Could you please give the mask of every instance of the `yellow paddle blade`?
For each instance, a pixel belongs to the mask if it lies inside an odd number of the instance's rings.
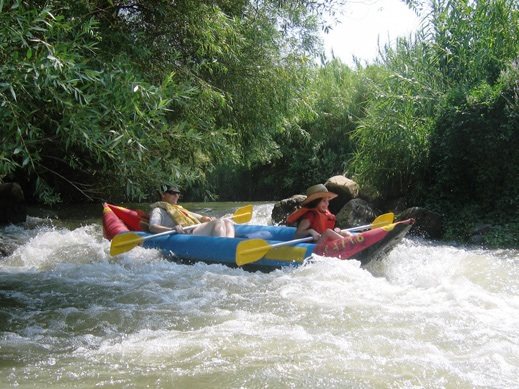
[[[115,256],[130,250],[143,242],[143,238],[137,234],[130,232],[119,234],[114,237],[111,242],[110,253],[111,256]]]
[[[253,211],[253,205],[247,205],[237,209],[232,216],[232,220],[237,223],[240,224],[249,222],[251,220]]]
[[[302,262],[305,258],[307,249],[303,247],[289,247],[285,246],[279,247],[272,247],[267,241],[260,239],[248,239],[250,240],[245,240],[239,243],[236,250],[236,265],[241,266],[255,262],[263,258],[271,260],[288,261]]]
[[[349,228],[341,231],[353,232],[357,232],[367,230],[374,228],[380,227],[393,223],[394,217],[394,213],[390,212],[385,214],[381,215],[374,219],[372,223],[368,225],[365,225]]]
[[[398,223],[394,223],[380,227],[383,229],[388,232],[393,230],[397,224]]]
[[[394,219],[394,213],[390,212],[381,215],[374,219],[374,220],[371,225],[371,228],[374,228],[379,227],[393,223]]]
[[[271,249],[270,245],[265,241],[261,239],[250,239],[242,241],[237,245],[236,254],[236,264],[239,266],[243,266],[243,265],[258,261],[260,259]]]
[[[281,261],[291,261],[300,263],[303,262],[306,257],[307,247],[295,247],[283,246],[281,247],[275,247],[270,249],[265,255],[265,259]]]

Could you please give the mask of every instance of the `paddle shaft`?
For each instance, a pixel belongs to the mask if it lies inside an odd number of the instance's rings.
[[[143,237],[141,237],[141,241],[143,241],[154,238],[171,234],[179,233],[177,231],[173,229],[174,230],[167,231]],[[196,224],[184,227],[183,228],[184,231],[188,231],[195,228],[199,226],[204,223],[199,223],[197,224]]]
[[[285,242],[281,242],[273,244],[268,245],[273,248],[274,247],[278,247],[282,246],[289,245],[306,242],[314,240],[312,236],[308,236],[308,237],[297,239]]]
[[[383,226],[391,223],[385,222],[368,224],[368,225],[359,226],[341,230],[341,232],[353,232],[360,231],[365,229],[372,228],[379,226]],[[281,242],[269,245],[271,246],[269,247],[279,247],[281,246],[294,244],[306,242],[314,240],[312,236],[307,236],[309,237],[301,238],[285,242]]]
[[[351,232],[362,231],[362,230],[374,228],[379,226],[383,226],[389,224],[391,224],[391,222],[385,222],[384,220],[384,222],[368,224],[368,225],[359,226],[341,230],[341,232]]]
[[[312,236],[308,236],[308,237],[301,238],[288,241],[284,242],[280,242],[268,245],[272,248],[284,246],[313,241],[314,238]],[[376,225],[374,224],[370,224],[368,225],[360,226],[352,228],[346,229],[341,230],[341,232],[352,232],[359,231],[372,227],[376,227]],[[386,225],[386,223],[377,223],[380,225]]]

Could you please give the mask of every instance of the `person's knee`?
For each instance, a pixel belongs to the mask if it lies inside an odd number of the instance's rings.
[[[231,222],[231,224],[227,225],[226,234],[227,237],[235,237],[235,231],[234,226]]]
[[[208,223],[208,227],[210,227],[210,235],[214,236],[229,237],[234,237],[235,235],[234,224],[230,221],[226,219],[217,219]]]
[[[219,219],[218,222],[218,232],[221,236],[230,237],[234,237],[235,235],[234,224],[231,220],[225,219]]]
[[[222,220],[218,219],[211,221],[213,228],[217,229],[221,229],[225,228],[225,225]]]

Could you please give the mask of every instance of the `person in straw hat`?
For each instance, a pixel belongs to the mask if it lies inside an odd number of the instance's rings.
[[[335,227],[336,217],[329,210],[329,201],[338,195],[329,191],[324,184],[317,184],[308,188],[306,192],[307,197],[303,202],[301,207],[287,217],[287,224],[292,224],[297,223],[296,239],[308,236],[312,236],[315,241],[322,241],[339,239],[351,234],[347,232],[341,232],[341,230]]]

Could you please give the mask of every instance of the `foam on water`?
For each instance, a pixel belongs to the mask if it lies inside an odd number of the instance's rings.
[[[1,231],[17,238],[20,245],[10,257],[0,261],[0,351],[0,386],[70,386],[238,387],[514,387],[519,373],[519,258],[516,251],[496,251],[441,245],[414,239],[405,239],[383,260],[361,268],[359,261],[343,261],[316,257],[303,267],[264,273],[251,273],[218,265],[182,265],[167,261],[158,251],[136,248],[114,259],[108,255],[109,243],[103,239],[100,225],[89,225],[70,230],[47,224],[30,229]],[[269,214],[269,205],[259,206],[259,213]]]

